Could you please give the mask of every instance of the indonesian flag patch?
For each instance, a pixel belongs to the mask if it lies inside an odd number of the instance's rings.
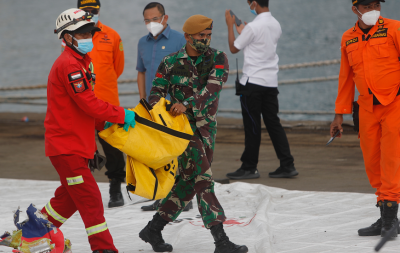
[[[75,93],[81,93],[87,89],[88,89],[87,85],[85,80],[84,79],[82,80],[76,81],[71,83],[72,86]]]
[[[71,81],[71,82],[82,78],[84,77],[82,71],[78,70],[80,71],[73,72],[69,74],[68,75],[69,81]]]
[[[163,75],[161,73],[157,73],[156,76],[158,78],[163,78]]]

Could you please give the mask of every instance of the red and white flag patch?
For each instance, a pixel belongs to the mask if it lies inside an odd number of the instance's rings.
[[[73,72],[69,74],[68,75],[69,81],[74,81],[80,79],[84,77],[82,71],[78,70],[80,71]]]

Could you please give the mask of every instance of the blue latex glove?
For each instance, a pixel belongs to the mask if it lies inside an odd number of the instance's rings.
[[[124,121],[125,123],[123,129],[126,131],[128,131],[130,126],[131,127],[134,128],[136,123],[135,120],[135,113],[132,111],[126,110],[125,108],[125,117]]]
[[[105,130],[112,126],[114,123],[108,122],[107,121],[104,127],[104,131]]]

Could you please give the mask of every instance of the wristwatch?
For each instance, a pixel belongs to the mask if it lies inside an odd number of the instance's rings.
[[[182,104],[187,108],[185,109],[190,109],[190,104],[186,101],[185,100]]]

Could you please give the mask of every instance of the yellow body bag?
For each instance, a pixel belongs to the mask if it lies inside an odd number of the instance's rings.
[[[160,168],[168,164],[174,159],[181,155],[186,149],[189,143],[193,133],[186,115],[182,115],[174,117],[166,110],[166,106],[170,103],[162,97],[159,102],[152,108],[143,98],[139,105],[132,110],[136,113],[135,119],[137,125],[133,128],[129,128],[128,132],[124,131],[122,127],[116,124],[107,129],[100,132],[99,136],[112,146],[120,150],[135,160],[151,168]]]
[[[175,178],[178,167],[178,162],[177,158],[173,159],[170,163],[162,167],[157,169],[153,169],[143,164],[128,156],[126,163],[126,174],[127,190],[132,193],[148,199],[160,199],[164,198],[168,195],[172,188],[175,182]]]

